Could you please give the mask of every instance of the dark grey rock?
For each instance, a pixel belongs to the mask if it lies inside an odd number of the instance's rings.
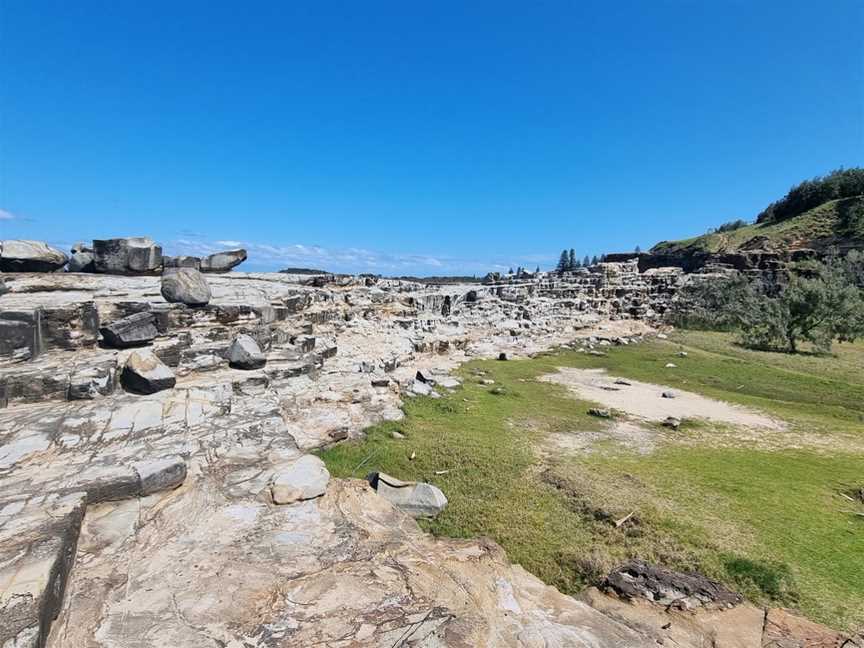
[[[609,409],[601,408],[590,408],[587,413],[592,416],[600,418],[605,418],[607,419],[612,418],[612,414]]]
[[[69,260],[67,268],[67,272],[94,272],[95,268],[95,262],[94,255],[89,252],[73,252]]]
[[[136,351],[131,354],[127,360],[121,376],[121,383],[127,391],[139,394],[150,394],[175,387],[176,381],[175,375],[156,355],[149,351]]]
[[[168,457],[159,459],[143,461],[133,464],[132,468],[138,476],[140,483],[140,496],[146,496],[158,492],[175,488],[182,484],[187,474],[187,467],[185,461],[180,457]]]
[[[664,398],[668,399],[672,399],[676,398],[676,394],[672,391],[663,391],[661,395],[663,399]]]
[[[228,358],[229,364],[232,368],[248,370],[262,368],[266,363],[266,357],[254,339],[247,335],[243,334],[236,337],[233,341],[228,351]]]
[[[75,369],[70,376],[67,395],[68,400],[90,400],[113,393],[116,387],[116,362],[112,360],[93,367]]]
[[[447,505],[447,499],[441,490],[435,486],[424,482],[408,482],[397,479],[384,473],[371,473],[367,479],[376,492],[396,506],[415,518],[428,517],[434,517],[444,510]]]
[[[1,296],[6,293],[9,292],[9,288],[6,285],[4,280],[1,276],[0,279],[0,296]]]
[[[168,270],[162,277],[161,294],[167,301],[173,303],[181,303],[191,306],[203,306],[209,303],[212,295],[209,285],[200,272],[192,268],[177,268]]]
[[[200,268],[202,272],[215,273],[223,273],[229,271],[247,259],[247,253],[245,249],[237,249],[216,253],[208,256],[201,259]]]
[[[5,240],[0,242],[0,271],[7,272],[52,272],[62,269],[68,262],[67,254],[41,241],[19,240]]]
[[[162,248],[146,237],[124,238],[93,241],[93,250],[95,271],[99,273],[127,275],[151,275],[160,272],[162,268]]]
[[[126,348],[146,345],[158,336],[158,331],[155,325],[155,316],[149,312],[139,312],[128,316],[102,327],[100,331],[106,344],[114,348]]]
[[[603,584],[603,589],[610,591],[625,599],[645,599],[659,605],[687,609],[703,606],[722,607],[731,607],[744,601],[741,595],[727,589],[717,582],[697,573],[676,572],[662,567],[650,565],[642,561],[633,560],[612,571],[606,578]]]
[[[32,360],[39,356],[43,346],[41,320],[42,316],[41,309],[15,311],[9,310],[0,312],[0,357],[8,357],[20,360]]]

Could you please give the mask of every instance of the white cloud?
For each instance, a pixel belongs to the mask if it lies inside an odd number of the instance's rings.
[[[0,221],[12,220],[16,219],[16,216],[12,213],[6,210],[0,209]]]

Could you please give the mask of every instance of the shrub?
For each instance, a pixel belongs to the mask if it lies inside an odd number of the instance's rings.
[[[856,167],[848,169],[838,169],[824,176],[804,181],[790,189],[785,197],[771,204],[757,216],[757,223],[782,221],[795,216],[831,200],[856,196],[864,194],[864,168]]]

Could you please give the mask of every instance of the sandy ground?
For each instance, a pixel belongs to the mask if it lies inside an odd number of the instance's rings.
[[[640,382],[627,379],[629,385],[615,384],[616,377],[610,376],[602,369],[591,370],[561,367],[557,373],[540,376],[541,380],[565,386],[582,399],[599,403],[605,407],[620,411],[632,416],[652,421],[664,421],[669,415],[681,419],[705,419],[718,422],[763,429],[780,430],[785,427],[783,423],[760,413],[742,407],[666,386]],[[675,398],[663,398],[662,394],[667,391],[674,393]]]

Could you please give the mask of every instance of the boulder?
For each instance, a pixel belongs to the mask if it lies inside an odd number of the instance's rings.
[[[675,392],[671,391],[663,391],[661,395],[662,398],[668,399],[672,399],[676,398],[676,396]]]
[[[234,339],[228,351],[228,357],[229,365],[233,368],[247,370],[258,369],[262,367],[266,364],[266,357],[255,340],[247,334],[241,334]]]
[[[608,419],[613,417],[612,413],[609,409],[601,408],[590,408],[587,412],[589,415],[600,418],[604,418]]]
[[[67,269],[68,272],[93,272],[95,269],[95,261],[94,256],[91,252],[77,251],[73,251],[70,257]]]
[[[181,303],[191,306],[203,306],[209,303],[212,296],[210,288],[206,280],[198,270],[185,268],[171,269],[164,274],[162,278],[161,292],[166,301],[173,303]]]
[[[155,274],[162,270],[162,248],[155,244],[149,237],[132,237],[126,238],[99,240],[93,240],[93,249],[95,272],[101,273],[126,275]]]
[[[399,480],[384,473],[371,473],[367,479],[376,492],[396,506],[415,518],[428,517],[433,517],[443,511],[447,504],[447,499],[441,490],[435,486],[424,482],[408,482]]]
[[[5,283],[4,279],[0,276],[0,296],[1,296],[9,291],[9,290]]]
[[[220,252],[208,256],[201,259],[200,264],[200,268],[202,272],[215,273],[224,273],[229,271],[247,259],[247,251],[244,249],[238,249]]]
[[[174,489],[183,483],[187,475],[187,465],[181,456],[172,456],[158,459],[150,459],[138,462],[131,466],[137,475],[140,483],[140,496],[147,496],[157,492]]]
[[[5,240],[0,242],[0,271],[7,272],[53,272],[61,269],[69,262],[66,254],[44,242],[25,240]]]
[[[149,351],[136,351],[131,354],[127,360],[121,375],[121,383],[127,391],[139,394],[150,394],[175,387],[176,379],[173,373],[156,355]]]
[[[272,500],[275,504],[289,504],[299,501],[316,498],[324,494],[330,479],[330,475],[322,460],[312,455],[305,455],[281,468],[273,474],[270,483],[270,489]]]
[[[88,253],[92,254],[93,250],[92,246],[88,246],[83,242],[76,242],[71,248],[71,253]]]
[[[106,344],[114,348],[127,348],[145,345],[152,341],[159,334],[155,324],[155,316],[149,312],[141,312],[130,315],[101,328],[100,331]]]
[[[189,256],[163,256],[163,269],[174,268],[191,268],[196,270],[200,270],[201,260],[199,257]]]

